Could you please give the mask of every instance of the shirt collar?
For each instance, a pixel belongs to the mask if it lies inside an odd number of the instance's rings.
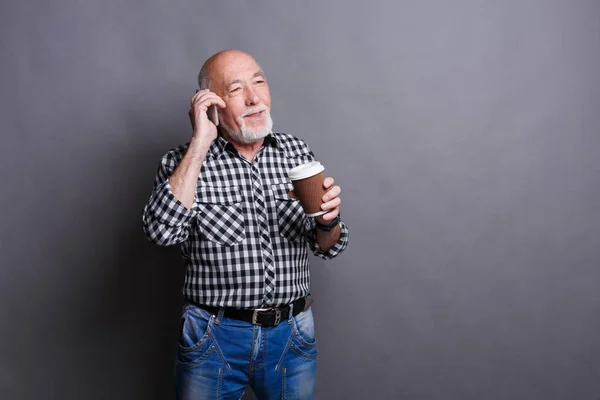
[[[237,155],[237,151],[231,143],[226,140],[220,133],[210,146],[209,150],[213,157],[219,159],[223,155],[225,151],[229,151]],[[263,147],[270,146],[281,148],[281,145],[280,141],[274,133],[270,133],[264,138]]]

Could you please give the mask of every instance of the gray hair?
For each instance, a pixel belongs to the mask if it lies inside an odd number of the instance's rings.
[[[198,81],[199,89],[203,90],[204,89],[208,89],[210,86],[210,81],[208,78],[206,69],[206,65],[203,65],[198,75]]]

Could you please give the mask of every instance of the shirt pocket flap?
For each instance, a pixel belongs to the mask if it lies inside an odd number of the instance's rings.
[[[238,187],[234,186],[225,186],[221,187],[215,186],[202,186],[197,189],[197,203],[206,204],[232,205],[242,203],[242,195]]]
[[[288,201],[292,201],[296,200],[290,197],[289,196],[289,192],[293,190],[293,186],[291,182],[286,182],[278,184],[273,184],[271,187],[274,197],[275,198],[279,200]]]

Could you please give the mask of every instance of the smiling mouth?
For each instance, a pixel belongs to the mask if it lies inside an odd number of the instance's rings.
[[[251,114],[247,114],[249,115],[244,116],[244,118],[255,118],[261,116],[264,112],[264,110]]]

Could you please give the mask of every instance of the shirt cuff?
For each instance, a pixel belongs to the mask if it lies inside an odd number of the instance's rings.
[[[197,216],[198,204],[196,195],[194,195],[194,201],[191,209],[188,209],[180,200],[176,198],[172,191],[169,181],[167,180],[158,186],[149,202],[149,210],[156,218],[160,222],[168,226],[180,226],[188,223]]]
[[[314,255],[325,260],[331,259],[335,257],[345,250],[348,244],[348,227],[340,218],[340,237],[336,243],[326,252],[322,251],[318,243],[315,230],[316,226],[315,218],[307,217],[305,221],[305,227],[309,236],[309,245]]]

